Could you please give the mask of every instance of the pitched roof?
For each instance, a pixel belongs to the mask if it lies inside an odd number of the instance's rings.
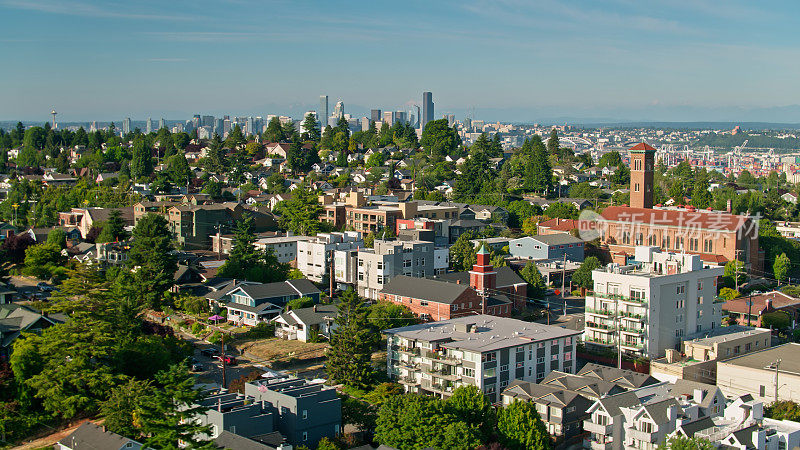
[[[501,288],[508,287],[527,283],[512,269],[506,266],[494,269],[496,273],[495,282],[495,288]],[[469,285],[470,277],[469,272],[453,272],[435,276],[434,279],[452,283],[459,283],[463,285]]]
[[[659,381],[648,374],[639,373],[635,371],[600,365],[595,363],[587,363],[582,369],[578,371],[577,375],[588,377],[592,377],[614,383],[626,389],[633,389],[658,383]]]
[[[308,325],[318,324],[323,322],[327,319],[334,319],[338,314],[338,307],[335,305],[323,305],[319,304],[311,307],[295,309],[287,313],[281,314],[281,317],[291,324],[289,320],[294,321],[294,316],[302,323]]]
[[[657,150],[653,147],[643,142],[635,145],[628,150],[637,151],[655,151]]]
[[[127,438],[106,430],[102,427],[87,421],[58,443],[67,448],[76,449],[118,450],[126,447],[126,444],[131,443],[135,444],[132,448],[141,448],[141,444],[131,439]]]
[[[580,220],[555,218],[553,219],[547,220],[539,223],[538,226],[556,231],[568,232],[573,229],[579,229]]]
[[[268,445],[237,434],[232,433],[224,429],[214,440],[214,444],[216,444],[218,448],[230,450],[275,450],[275,446]]]
[[[302,296],[318,294],[321,292],[314,284],[307,279],[297,279],[295,280],[288,280],[281,282],[262,284],[250,284],[238,287],[242,291],[255,300],[261,299],[269,299],[279,297],[292,296],[297,295]]]
[[[800,307],[800,299],[788,295],[779,291],[772,291],[772,292],[751,296],[741,297],[727,301],[722,305],[722,310],[731,312],[744,313],[752,312],[752,314],[761,315],[766,309],[767,300],[770,300],[772,309],[780,309],[792,306],[796,306]],[[752,310],[747,304],[752,300]]]
[[[752,219],[747,216],[735,215],[718,211],[694,211],[683,209],[659,209],[637,208],[625,206],[609,206],[602,211],[601,216],[607,221],[627,224],[636,223],[642,223],[657,227],[673,227],[681,229],[702,229],[714,231],[735,231],[746,226]]]
[[[381,291],[385,294],[416,298],[423,298],[430,301],[451,304],[469,288],[469,284],[459,284],[442,281],[423,278],[412,277],[404,275],[399,275],[394,277],[387,283]]]

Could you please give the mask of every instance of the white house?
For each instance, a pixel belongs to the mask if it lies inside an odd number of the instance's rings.
[[[276,326],[275,336],[289,340],[298,340],[302,342],[307,342],[315,335],[323,336],[329,338],[332,332],[336,327],[335,320],[338,314],[338,308],[334,305],[323,305],[319,304],[311,307],[295,309],[279,315],[272,320]]]

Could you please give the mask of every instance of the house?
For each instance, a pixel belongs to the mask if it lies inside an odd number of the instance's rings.
[[[82,424],[74,431],[67,436],[56,443],[53,448],[57,450],[78,450],[85,449],[108,450],[139,450],[143,448],[143,444],[107,430],[105,426],[97,425],[88,421]]]
[[[66,228],[77,227],[80,232],[81,237],[86,238],[93,225],[100,222],[107,222],[113,211],[119,211],[120,216],[126,227],[135,225],[137,211],[135,207],[108,208],[92,207],[87,208],[73,208],[68,212],[59,212],[59,225]],[[144,208],[140,202],[139,207]]]
[[[575,348],[579,332],[559,327],[488,315],[469,315],[452,319],[385,330],[387,337],[387,372],[392,379],[403,385],[406,392],[426,393],[445,398],[449,397],[456,388],[463,385],[475,385],[494,403],[501,402],[500,393],[514,380],[530,381],[543,378],[550,371],[575,372]]]
[[[288,301],[298,298],[308,297],[318,304],[321,292],[308,279],[298,279],[264,284],[248,284],[237,287],[228,293],[231,300],[223,306],[228,310],[227,320],[234,323],[254,326],[259,323],[268,321],[280,313]]]
[[[275,156],[285,159],[286,158],[292,144],[286,143],[267,143],[265,146],[265,152],[266,154],[274,157]]]
[[[289,340],[298,340],[302,342],[307,342],[316,335],[330,338],[332,332],[336,327],[334,321],[338,313],[338,309],[336,305],[320,305],[304,308],[294,309],[278,315],[271,321],[276,324],[275,335],[278,337]]]
[[[516,239],[510,240],[508,244],[510,254],[516,258],[532,260],[553,260],[557,259],[562,260],[566,257],[568,261],[581,262],[584,260],[584,240],[565,233],[557,233],[555,234],[545,235],[527,236]]]
[[[789,192],[782,194],[781,198],[785,201],[789,203],[797,205],[798,201],[798,195],[795,193]]]
[[[580,221],[571,219],[566,219],[555,218],[537,223],[537,232],[539,236],[560,233],[568,234],[573,230],[579,230],[581,225]]]
[[[509,267],[500,267],[495,270],[493,291],[506,296],[511,300],[515,309],[520,310],[524,309],[527,298],[527,282],[518,275],[514,270]],[[434,277],[435,279],[457,284],[464,285],[470,284],[472,275],[470,271],[465,272],[453,272],[440,274]]]
[[[37,333],[44,329],[56,324],[63,323],[66,319],[62,314],[50,315],[41,312],[28,306],[12,303],[6,304],[0,304],[0,360],[8,360],[13,348],[13,342],[24,332],[28,332]]]
[[[9,283],[5,283],[0,280],[0,305],[9,304],[13,302],[17,294],[17,292],[13,285]]]
[[[755,295],[750,295],[729,300],[722,304],[722,312],[735,319],[738,324],[749,326],[763,327],[762,318],[764,314],[779,312],[785,313],[789,317],[791,325],[797,323],[800,318],[800,299],[788,295],[779,291],[774,291]]]
[[[95,182],[98,184],[102,183],[102,182],[114,179],[118,179],[120,173],[116,172],[107,172],[105,173],[101,173],[96,177]]]

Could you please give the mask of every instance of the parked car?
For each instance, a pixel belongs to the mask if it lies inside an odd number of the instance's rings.
[[[200,350],[201,355],[211,358],[216,356],[220,353],[218,349],[212,347],[208,347]]]
[[[228,365],[233,366],[237,365],[237,361],[235,357],[229,355],[225,355],[224,358],[225,364]],[[217,358],[216,359],[221,362],[223,361],[223,356],[219,355],[215,357]]]
[[[190,369],[193,372],[200,372],[204,371],[203,365],[201,363],[197,362],[191,364]]]
[[[49,292],[55,290],[54,286],[52,286],[44,282],[40,282],[37,284],[37,288],[41,291]]]

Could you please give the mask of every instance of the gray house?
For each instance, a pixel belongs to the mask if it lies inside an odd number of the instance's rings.
[[[139,450],[143,448],[142,444],[136,441],[106,430],[106,427],[97,425],[91,422],[85,422],[69,435],[56,443],[53,448],[57,450],[101,449],[104,450]]]
[[[584,258],[584,241],[568,234],[562,233],[555,233],[557,234],[527,236],[509,241],[509,251],[512,256],[516,258],[535,260],[544,260],[563,259],[565,254],[568,261],[582,262]]]

